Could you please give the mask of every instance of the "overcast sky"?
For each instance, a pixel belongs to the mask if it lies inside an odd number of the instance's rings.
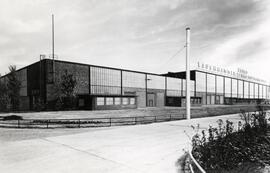
[[[175,58],[170,58],[185,45],[185,27],[191,27],[191,65],[198,61],[232,69],[239,67],[248,70],[250,75],[260,77],[270,81],[270,48],[270,0],[264,0],[135,0],[0,0],[0,73],[5,74],[8,70],[8,66],[13,64],[20,68],[39,60],[39,54],[51,54],[51,14],[55,14],[55,52],[61,60],[71,61],[150,72],[157,73],[164,73],[168,71],[178,71],[183,70],[185,61],[185,51],[180,52]]]

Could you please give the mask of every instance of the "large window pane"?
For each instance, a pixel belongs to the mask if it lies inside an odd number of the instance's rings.
[[[262,98],[262,85],[259,84],[258,87],[259,92],[258,95],[259,98]]]
[[[121,94],[121,74],[120,70],[116,70],[104,68],[92,67],[90,68],[91,70],[91,92],[94,94]]]
[[[217,92],[218,94],[222,94],[223,96],[224,88],[224,78],[220,76],[217,76],[216,78],[217,82],[216,80],[217,86]]]
[[[130,103],[131,105],[135,105],[135,98],[130,98]]]
[[[236,79],[232,79],[232,97],[237,97],[237,80]]]
[[[167,96],[181,96],[181,79],[177,78],[175,78],[167,77]]]
[[[260,85],[260,90],[261,88],[260,93],[260,98],[263,98],[264,90],[263,89],[263,85]]]
[[[165,89],[165,77],[163,76],[151,75],[147,75],[147,88],[150,89]]]
[[[258,94],[258,84],[254,84],[255,95],[254,93],[254,95],[256,99],[257,99],[259,95]]]
[[[107,97],[106,100],[106,105],[113,105],[113,97]]]
[[[129,103],[129,99],[127,98],[122,98],[122,101],[123,105],[128,105]]]
[[[97,105],[104,105],[104,97],[97,97]]]
[[[248,97],[253,99],[254,97],[254,83],[250,83],[250,90],[249,88],[250,97]]]
[[[203,103],[201,104],[206,104],[206,73],[198,72],[195,73],[196,77],[196,95],[197,97],[201,97],[202,98],[201,102]]]
[[[114,100],[114,104],[116,105],[120,105],[121,103],[121,98],[119,97],[115,97]]]
[[[227,97],[231,97],[231,78],[226,78],[225,76],[225,96]]]
[[[193,96],[191,97],[195,96],[194,90],[195,88],[195,81],[191,80],[190,81],[190,96]]]
[[[263,86],[263,98],[266,99],[267,97],[267,93],[266,86]]]
[[[122,73],[123,83],[123,87],[138,88],[145,88],[145,84],[146,76],[145,74],[132,72],[123,71]]]
[[[215,76],[210,74],[207,74],[207,93],[215,93]]]
[[[238,80],[238,98],[243,98],[243,81],[242,80]]]
[[[206,75],[205,73],[197,72],[196,73],[196,92],[206,92]]]
[[[270,87],[267,87],[267,99],[270,99]]]
[[[245,80],[244,85],[244,98],[249,98],[249,82],[246,82]]]

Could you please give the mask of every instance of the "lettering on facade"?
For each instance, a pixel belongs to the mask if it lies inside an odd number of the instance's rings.
[[[222,75],[239,79],[246,80],[253,82],[257,82],[261,83],[266,84],[266,81],[255,77],[251,76],[248,75],[248,71],[240,68],[237,69],[237,72],[227,69],[216,66],[211,65],[209,64],[198,62],[197,65],[197,69],[200,70],[207,72],[211,72],[213,73]]]

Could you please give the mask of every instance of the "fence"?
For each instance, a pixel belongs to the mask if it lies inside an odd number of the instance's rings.
[[[126,117],[121,117],[99,118],[92,118],[70,119],[33,119],[11,120],[0,120],[0,127],[21,128],[73,128],[94,127],[106,127],[124,125],[149,124],[147,123],[161,122],[179,120],[185,119],[185,115],[179,116],[179,113],[178,115],[174,115],[170,114],[172,115],[154,116],[148,116]]]

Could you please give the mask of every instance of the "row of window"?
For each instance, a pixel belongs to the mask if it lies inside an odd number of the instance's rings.
[[[196,91],[198,92],[202,92],[223,94],[227,97],[248,98],[270,98],[270,90],[269,86],[267,86],[251,82],[224,77],[200,72],[196,72]]]
[[[135,105],[136,103],[136,99],[131,97],[121,97],[123,98],[119,97],[97,97],[97,106],[108,105]]]
[[[90,72],[91,94],[110,94],[121,95],[121,85],[123,88],[127,87],[136,88],[159,89],[164,90],[167,86],[167,96],[185,96],[185,87],[186,79],[181,79],[148,74],[141,73],[135,72],[123,71],[115,69],[111,69],[91,66],[90,68]],[[223,94],[227,97],[248,98],[270,98],[270,88],[262,85],[250,82],[224,77],[212,74],[208,74],[201,72],[196,71],[196,83],[192,79],[190,82],[191,96],[195,96],[194,91],[198,92],[217,93]],[[87,92],[89,87],[85,87]],[[80,68],[76,66],[77,71]]]

